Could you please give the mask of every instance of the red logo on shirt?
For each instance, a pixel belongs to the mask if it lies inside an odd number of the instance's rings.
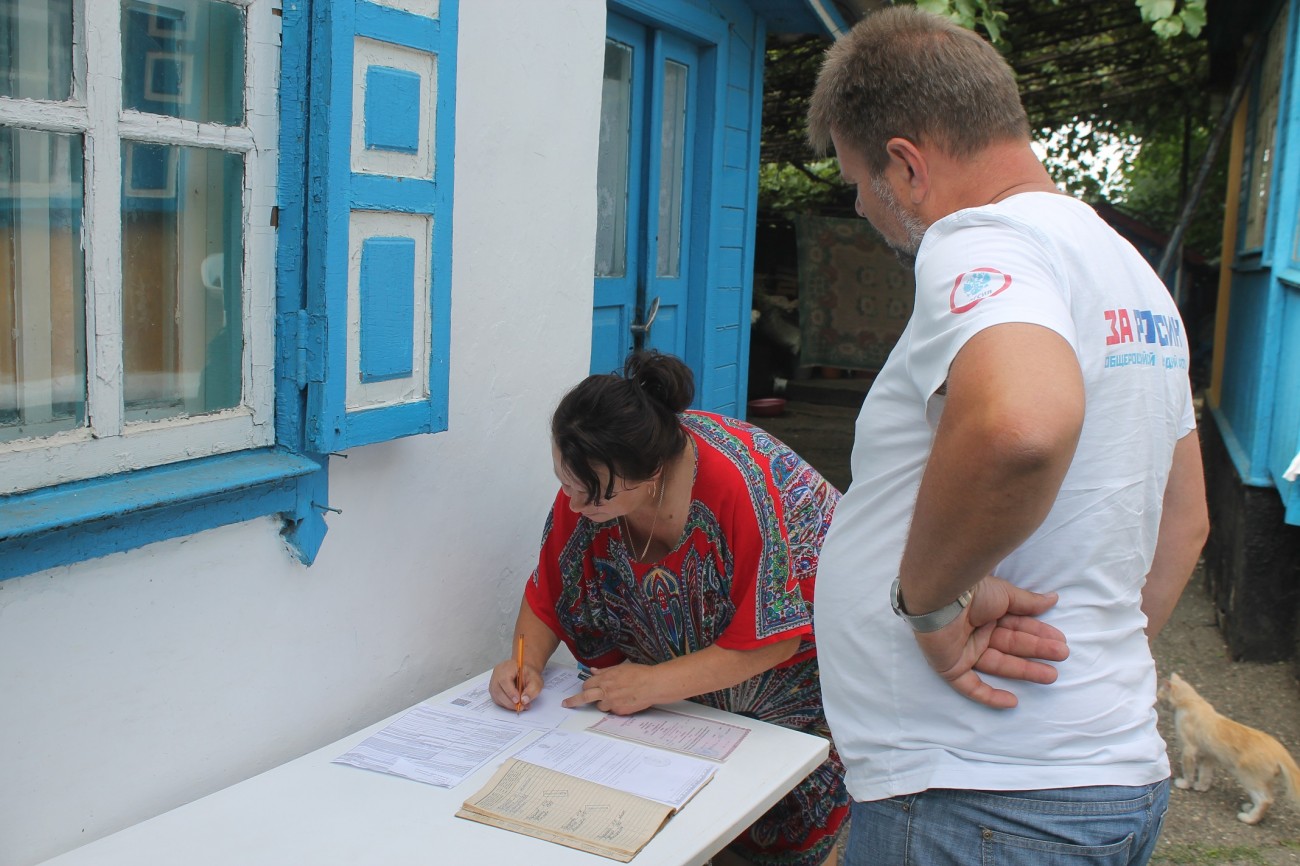
[[[950,298],[950,308],[953,313],[963,313],[971,309],[982,300],[1002,292],[1012,284],[1011,276],[991,268],[978,268],[962,274],[955,281]]]

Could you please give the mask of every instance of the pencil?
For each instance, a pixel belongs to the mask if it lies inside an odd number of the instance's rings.
[[[522,710],[523,706],[522,702],[524,677],[524,636],[521,632],[517,639],[517,670],[516,685],[518,692],[518,697],[515,707],[517,715]]]

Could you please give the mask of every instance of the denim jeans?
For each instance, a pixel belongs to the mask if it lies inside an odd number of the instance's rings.
[[[1147,863],[1154,850],[1168,807],[1169,780],[1141,787],[1102,786],[1060,789],[991,792],[939,789],[877,801],[853,803],[843,866],[1104,866],[1140,866]]]

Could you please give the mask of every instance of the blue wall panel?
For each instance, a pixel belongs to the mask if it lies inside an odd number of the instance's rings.
[[[371,66],[366,73],[366,90],[364,112],[364,126],[365,144],[367,148],[389,150],[407,153],[417,153],[421,119],[420,110],[421,77],[413,72],[381,66]]]
[[[1269,274],[1262,270],[1239,274],[1234,281],[1225,349],[1226,358],[1221,401],[1219,412],[1228,429],[1224,438],[1230,438],[1229,447],[1243,481],[1253,484],[1267,484],[1263,473],[1262,454],[1255,443],[1261,431],[1261,381],[1260,354],[1263,349],[1268,303]]]
[[[1281,350],[1273,397],[1273,410],[1268,467],[1271,476],[1288,508],[1288,522],[1300,524],[1300,483],[1286,481],[1282,476],[1300,449],[1300,287],[1284,286],[1279,344]]]
[[[363,242],[360,269],[360,373],[362,382],[374,382],[411,376],[415,354],[414,335],[414,292],[416,288],[416,243],[414,239],[403,237],[370,237]]]

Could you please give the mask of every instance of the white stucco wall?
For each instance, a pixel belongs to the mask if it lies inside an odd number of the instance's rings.
[[[329,531],[314,567],[302,567],[279,538],[280,523],[268,517],[0,584],[0,865],[33,864],[213,791],[325,744],[474,674],[508,654],[508,636],[554,488],[547,438],[548,415],[561,392],[585,374],[589,356],[596,157],[605,10],[596,0],[466,0],[460,4],[450,415],[448,432],[355,449],[331,465]]]

